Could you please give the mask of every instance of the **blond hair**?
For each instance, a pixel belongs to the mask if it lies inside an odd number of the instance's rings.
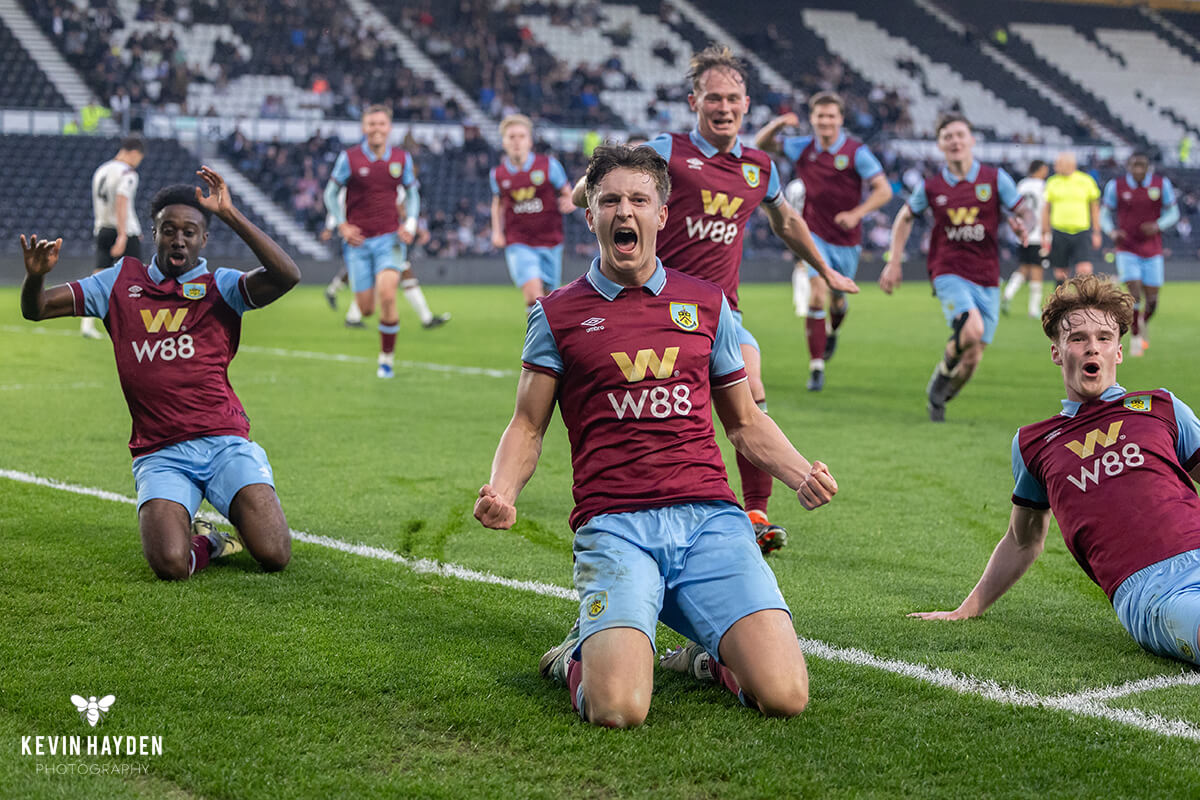
[[[522,125],[526,127],[532,136],[533,128],[533,122],[527,115],[516,113],[518,114],[511,114],[503,118],[499,124],[499,131],[502,137],[508,128],[514,125]]]
[[[742,84],[746,84],[747,69],[746,65],[727,45],[712,43],[703,50],[693,55],[689,63],[689,69],[687,76],[691,81],[694,93],[700,93],[700,80],[711,68],[735,74]]]

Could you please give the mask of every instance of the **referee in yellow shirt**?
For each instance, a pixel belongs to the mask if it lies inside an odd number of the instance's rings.
[[[1068,269],[1074,265],[1076,275],[1092,273],[1091,252],[1100,249],[1102,242],[1099,213],[1100,189],[1091,175],[1077,170],[1076,156],[1069,152],[1062,152],[1056,157],[1054,165],[1056,174],[1046,180],[1041,220],[1043,234],[1040,252],[1043,257],[1048,256],[1058,284],[1062,285],[1069,276]],[[1088,234],[1089,227],[1091,232],[1089,248]]]

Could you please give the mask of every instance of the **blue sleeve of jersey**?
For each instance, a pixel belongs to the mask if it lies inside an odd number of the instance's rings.
[[[882,165],[867,146],[863,145],[858,148],[855,154],[855,169],[861,178],[866,181],[883,172]]]
[[[722,295],[720,315],[710,357],[710,375],[716,377],[725,376],[745,367],[737,334],[737,324],[726,298]]]
[[[406,189],[405,203],[406,217],[411,218],[415,218],[419,217],[421,204],[419,188],[419,183],[415,183]]]
[[[564,365],[540,301],[530,311],[527,322],[527,331],[521,359],[526,363],[550,369],[560,375],[564,372]]]
[[[244,273],[236,269],[224,268],[218,268],[214,273],[214,280],[223,299],[240,316],[246,311],[255,308],[246,302],[240,289],[239,283]]]
[[[1186,465],[1194,458],[1200,455],[1200,422],[1192,409],[1168,391],[1172,398],[1178,433],[1176,445],[1176,452],[1181,465]]]
[[[1101,200],[1102,208],[1113,209],[1114,211],[1117,207],[1117,198],[1116,179],[1107,182],[1103,191]]]
[[[784,138],[782,145],[783,153],[789,160],[794,162],[798,160],[802,152],[812,140],[812,136],[795,136]]]
[[[1015,182],[1009,174],[1003,169],[998,169],[997,174],[997,187],[999,196],[1003,206],[1010,211],[1015,208],[1021,200],[1021,196],[1017,191]]]
[[[560,162],[555,157],[549,157],[549,179],[552,186],[556,189],[561,189],[568,181],[568,177],[564,168]]]
[[[929,207],[924,180],[922,180],[912,191],[907,201],[907,205],[914,214],[918,215],[922,213]]]
[[[1049,502],[1045,487],[1033,477],[1026,467],[1019,446],[1019,430],[1012,440],[1012,470],[1015,484],[1013,495],[1040,506],[1049,507]]]
[[[489,182],[492,195],[500,195],[499,186],[495,176],[496,176],[496,171],[493,167],[489,172]]]
[[[1176,224],[1180,218],[1180,211],[1178,205],[1172,205],[1166,208],[1161,216],[1155,221],[1161,231],[1168,229]]]
[[[780,182],[778,176],[778,171],[773,162],[769,162],[769,168],[770,172],[767,190],[764,200],[768,205],[778,205],[782,200]]]
[[[120,259],[112,266],[78,281],[84,300],[84,315],[103,319],[108,313],[109,300],[113,287],[118,276],[123,259]]]
[[[647,142],[643,145],[652,149],[669,162],[671,157],[673,141],[670,134],[661,134],[661,135]]]
[[[1107,235],[1112,236],[1115,231],[1115,221],[1113,217],[1113,210],[1106,204],[1101,206],[1100,213],[1100,222],[1101,230]]]
[[[1162,183],[1162,203],[1163,207],[1175,205],[1176,201],[1176,194],[1173,185],[1169,179],[1164,176]]]
[[[350,178],[350,170],[348,156],[344,150],[338,156],[331,172],[331,180],[337,182],[340,186],[344,186]]]

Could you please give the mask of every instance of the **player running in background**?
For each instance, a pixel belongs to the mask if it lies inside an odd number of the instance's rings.
[[[1102,242],[1099,214],[1100,190],[1092,176],[1077,169],[1076,158],[1073,153],[1064,151],[1056,156],[1054,164],[1055,175],[1047,178],[1041,216],[1042,241],[1039,253],[1048,258],[1059,286],[1069,277],[1068,270],[1073,266],[1076,274],[1092,274],[1091,252],[1100,250]]]
[[[844,132],[844,101],[834,92],[819,92],[810,99],[810,122],[814,135],[786,137],[780,142],[775,136],[784,126],[799,126],[799,117],[790,112],[774,119],[756,134],[755,145],[769,152],[782,153],[793,162],[795,176],[803,181],[808,201],[804,206],[803,217],[812,233],[812,238],[827,264],[839,273],[852,280],[856,277],[861,251],[862,219],[892,199],[893,191],[880,163],[865,144]],[[806,330],[810,357],[808,391],[821,391],[825,381],[825,362],[833,356],[837,345],[837,333],[847,313],[848,303],[844,292],[836,290],[832,292],[815,268],[797,263],[792,282],[809,281]],[[870,189],[867,198],[863,198],[863,183]]]
[[[1169,179],[1152,171],[1148,154],[1136,152],[1129,157],[1126,176],[1108,181],[1103,192],[1101,215],[1101,227],[1115,243],[1118,274],[1134,299],[1134,312],[1131,325],[1130,356],[1141,356],[1148,343],[1145,327],[1157,308],[1159,291],[1164,281],[1164,266],[1161,232],[1175,224],[1180,216],[1173,186]]]
[[[937,145],[947,163],[936,173],[925,177],[899,211],[893,223],[889,259],[879,279],[880,287],[890,295],[902,279],[901,263],[915,215],[931,208],[933,219],[928,258],[928,273],[952,334],[927,386],[927,409],[933,422],[945,420],[945,404],[955,397],[977,369],[986,346],[992,341],[999,315],[999,283],[998,234],[1003,210],[1014,211],[1020,202],[1014,181],[1003,169],[977,162],[973,157],[975,138],[970,124],[962,114],[952,113],[941,116],[936,127]],[[1010,214],[1007,220],[1018,237],[1024,237],[1024,224],[1018,216]]]
[[[515,412],[498,445],[489,481],[480,490],[474,514],[487,528],[508,529],[516,520],[516,498],[533,473],[556,402],[568,432],[573,465],[575,585],[580,599],[578,627],[542,658],[541,673],[569,685],[572,704],[586,721],[608,727],[639,726],[649,711],[653,680],[655,630],[658,619],[703,647],[701,677],[721,683],[766,716],[790,716],[800,713],[808,701],[808,675],[786,603],[754,540],[751,523],[731,492],[711,419],[714,407],[733,445],[793,489],[806,509],[829,502],[838,486],[823,464],[807,462],[751,398],[728,300],[717,285],[666,268],[655,256],[656,240],[668,217],[665,203],[671,190],[666,161],[647,148],[597,147],[586,172],[587,222],[598,238],[601,253],[585,276],[536,303],[529,317]]]
[[[954,611],[917,613],[920,618],[956,620],[980,616],[1016,582],[1042,552],[1052,513],[1074,558],[1110,599],[1122,625],[1144,649],[1164,657],[1200,664],[1200,504],[1193,481],[1200,481],[1200,422],[1190,408],[1165,389],[1128,392],[1116,382],[1116,366],[1122,362],[1121,338],[1132,320],[1132,297],[1097,276],[1079,276],[1054,292],[1042,316],[1043,330],[1051,341],[1051,359],[1061,370],[1066,396],[1059,415],[1021,428],[1013,439],[1011,455],[1015,483],[1009,527],[993,552],[977,585]]]
[[[182,580],[208,565],[210,560],[246,549],[268,571],[282,570],[290,559],[290,533],[274,487],[272,470],[262,447],[248,440],[249,420],[230,385],[227,372],[239,344],[242,313],[272,303],[300,281],[300,270],[285,252],[235,208],[223,178],[206,166],[197,171],[209,193],[185,183],[164,188],[152,199],[151,214],[156,253],[148,266],[131,256],[88,278],[44,289],[44,279],[57,262],[62,241],[21,237],[26,273],[21,292],[22,314],[29,320],[88,315],[102,318],[112,340],[118,374],[132,419],[131,450],[138,497],[138,520],[144,554],[158,578]],[[209,221],[213,213],[235,231],[263,266],[247,273],[222,267],[211,273],[200,252],[207,242]],[[241,541],[192,518],[205,498],[236,527]]]
[[[141,257],[141,229],[136,207],[136,196],[139,180],[137,170],[144,158],[145,142],[142,136],[133,134],[122,139],[117,154],[95,170],[92,179],[92,197],[94,216],[93,232],[96,245],[96,259],[93,274],[107,268],[123,256]],[[81,334],[86,338],[95,339],[102,338],[92,317],[83,316],[80,325]]]
[[[1028,314],[1031,318],[1040,318],[1045,261],[1040,252],[1042,239],[1041,228],[1041,208],[1044,202],[1045,180],[1049,172],[1049,166],[1043,161],[1035,159],[1031,162],[1027,176],[1017,183],[1017,192],[1021,199],[1021,207],[1028,233],[1026,242],[1018,251],[1019,268],[1011,276],[1004,289],[1001,301],[1001,312],[1007,315],[1012,300],[1021,287],[1027,283],[1029,287]]]
[[[369,105],[362,114],[363,142],[338,154],[324,194],[326,208],[336,219],[352,290],[363,316],[370,316],[374,311],[377,296],[380,309],[380,353],[378,358],[377,377],[394,378],[394,348],[399,326],[396,288],[400,285],[426,328],[442,324],[448,317],[431,313],[415,275],[405,265],[406,246],[413,241],[418,227],[420,197],[411,154],[388,143],[392,128],[392,109],[383,105]],[[396,191],[402,186],[406,191],[405,203],[406,221],[400,225]],[[344,186],[346,190],[344,197],[339,192]]]
[[[560,162],[552,156],[533,153],[533,124],[529,117],[518,113],[504,117],[499,126],[504,157],[489,175],[492,193],[491,212],[491,235],[493,247],[503,249],[511,279],[521,289],[527,311],[540,297],[561,286],[563,255],[563,216],[574,210],[568,178]]]
[[[743,237],[747,221],[759,205],[767,214],[771,229],[794,253],[815,266],[834,290],[857,292],[856,283],[827,266],[802,218],[785,202],[774,166],[766,152],[745,146],[739,134],[750,101],[746,93],[746,67],[727,47],[714,44],[693,56],[688,67],[692,90],[687,99],[697,116],[697,125],[690,133],[663,134],[646,144],[668,161],[673,192],[670,199],[671,213],[658,243],[658,255],[670,268],[717,283],[723,290],[733,312],[753,400],[766,412],[766,401],[758,342],[742,324],[742,313],[737,309]],[[772,477],[739,453],[737,459],[744,501],[764,554],[786,545],[787,530],[768,521],[767,508],[772,489]],[[573,195],[577,206],[587,205],[582,178]]]

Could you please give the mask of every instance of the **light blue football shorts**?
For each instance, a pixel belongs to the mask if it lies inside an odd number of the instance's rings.
[[[274,488],[273,473],[262,446],[238,436],[227,435],[204,437],[175,444],[134,459],[132,465],[138,496],[138,508],[151,499],[165,499],[180,503],[193,517],[205,497],[224,517],[229,518],[229,506],[242,487],[254,484],[266,484]]]
[[[1164,257],[1160,255],[1145,257],[1141,257],[1132,253],[1117,251],[1116,256],[1116,265],[1120,282],[1139,281],[1146,286],[1161,287],[1164,282]]]
[[[356,293],[371,289],[375,286],[377,276],[386,269],[399,271],[406,257],[406,246],[399,242],[397,234],[393,232],[365,239],[362,245],[353,247],[343,242],[343,253],[351,288]]]
[[[722,636],[741,618],[761,610],[780,609],[790,614],[773,573],[762,557],[749,519],[739,507],[725,501],[683,503],[660,508],[595,516],[576,532],[574,543],[574,583],[580,597],[580,643],[593,634],[606,629],[626,627],[642,631],[653,648],[658,620],[692,641],[698,642],[717,657]]]
[[[999,321],[1000,294],[999,287],[983,287],[958,275],[944,274],[934,278],[933,286],[948,325],[952,327],[955,319],[964,312],[973,308],[978,310],[984,322],[983,343],[987,344],[992,341]]]
[[[1124,580],[1113,594],[1113,605],[1120,622],[1141,647],[1158,655],[1200,665],[1200,642],[1197,635],[1200,630],[1200,550],[1191,550],[1145,567]]]
[[[759,344],[755,338],[744,325],[742,311],[730,309],[736,325],[736,334],[739,345],[748,345],[761,352]]]
[[[505,247],[505,257],[510,276],[514,284],[519,288],[533,279],[540,279],[547,293],[559,287],[562,281],[563,256],[564,248],[562,244],[552,247],[533,247],[522,244],[510,244]]]
[[[844,276],[854,280],[856,276],[862,249],[861,245],[851,246],[842,246],[829,244],[812,232],[812,237],[821,256],[830,267]],[[813,266],[809,265],[807,271],[809,278],[819,276],[818,272]],[[845,294],[838,291],[836,294]]]

